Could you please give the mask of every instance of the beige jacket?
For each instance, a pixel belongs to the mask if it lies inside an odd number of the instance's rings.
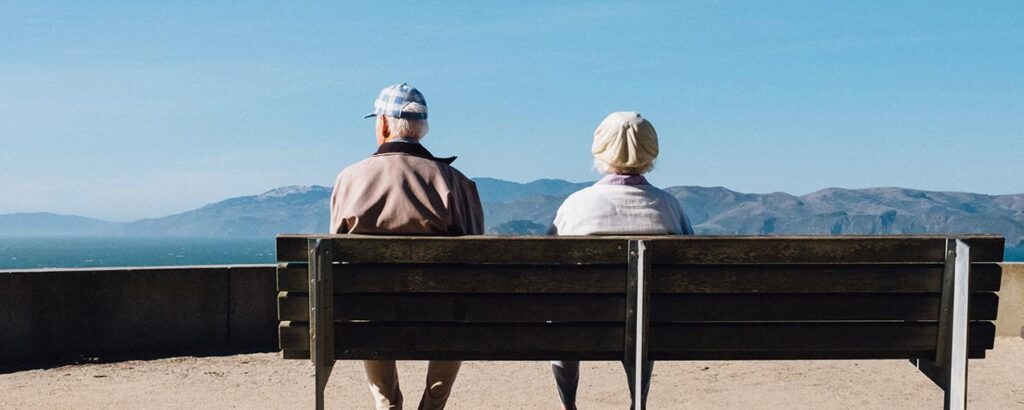
[[[475,183],[450,165],[455,158],[435,158],[419,144],[400,142],[390,142],[382,145],[374,155],[344,169],[337,177],[331,200],[331,233],[402,235],[477,235],[485,233],[483,211]]]

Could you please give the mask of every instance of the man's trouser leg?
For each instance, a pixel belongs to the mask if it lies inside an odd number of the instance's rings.
[[[420,410],[439,410],[444,408],[452,389],[461,365],[461,361],[429,361],[425,389],[419,407]]]
[[[551,363],[556,385],[560,400],[564,407],[571,410],[576,408],[576,399],[579,377],[579,371],[580,365],[579,361],[552,361]]]
[[[402,396],[399,385],[399,379],[396,365],[394,360],[368,360],[363,361],[371,393],[374,401],[374,405],[377,410],[398,409],[402,409]]]

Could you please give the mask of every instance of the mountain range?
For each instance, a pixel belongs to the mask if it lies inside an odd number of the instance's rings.
[[[1024,194],[1002,195],[926,191],[902,188],[826,189],[800,196],[780,192],[764,194],[741,193],[720,187],[674,186],[665,189],[679,200],[698,234],[898,234],[921,233],[993,233],[1005,235],[1008,246],[1024,246]],[[321,186],[286,186],[257,195],[231,198],[190,211],[158,218],[119,223],[74,216],[43,213],[24,213],[0,215],[0,235],[117,235],[236,237],[272,236],[281,233],[324,232],[328,230],[330,188]],[[488,233],[510,235],[543,234],[565,196],[591,184],[549,179],[518,183],[489,178],[475,178],[484,207]]]

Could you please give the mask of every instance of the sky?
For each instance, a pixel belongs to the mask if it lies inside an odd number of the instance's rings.
[[[661,153],[650,179],[655,185],[723,186],[740,192],[786,192],[801,195],[829,187],[857,188],[885,186],[1001,194],[1024,191],[1024,2],[857,1],[853,2],[597,2],[216,2],[0,2],[0,213],[41,211],[125,221],[181,212],[230,197],[257,194],[283,185],[331,185],[338,171],[375,151],[373,120],[363,120],[380,88],[405,81],[424,92],[430,111],[430,132],[422,142],[437,156],[459,155],[454,165],[468,175],[526,182],[544,177],[586,182],[597,178],[589,150],[594,128],[611,111],[637,111],[652,122],[659,134]]]

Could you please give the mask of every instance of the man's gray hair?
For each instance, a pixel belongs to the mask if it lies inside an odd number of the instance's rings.
[[[426,119],[420,120],[406,119],[384,116],[384,119],[387,123],[391,138],[398,138],[419,139],[425,136],[429,130],[428,122]],[[402,108],[402,112],[417,113],[425,113],[428,108],[424,105],[413,102],[406,105]]]

